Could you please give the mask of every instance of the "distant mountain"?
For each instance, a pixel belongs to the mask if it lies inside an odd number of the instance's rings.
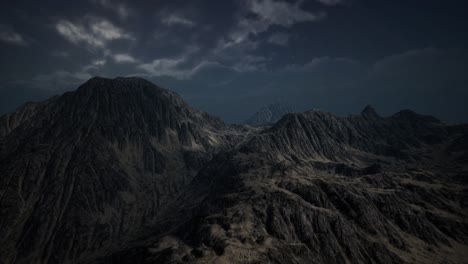
[[[270,125],[276,122],[280,119],[286,114],[294,112],[292,107],[291,107],[285,103],[279,102],[274,103],[261,108],[258,112],[255,113],[244,123],[253,126],[257,126]]]
[[[468,222],[467,197],[468,154],[467,150],[468,125],[447,125],[432,117],[405,110],[383,118],[369,105],[359,115],[340,117],[320,110],[285,114],[279,121],[266,128],[227,124],[187,105],[178,95],[139,78],[93,78],[74,91],[39,103],[30,103],[0,118],[0,263],[286,263],[464,263],[468,256]]]

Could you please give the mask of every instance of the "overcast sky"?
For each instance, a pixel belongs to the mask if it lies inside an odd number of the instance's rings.
[[[298,110],[320,109],[339,114],[359,113],[366,104],[371,104],[383,115],[389,115],[401,109],[409,108],[422,113],[431,114],[448,122],[468,122],[468,76],[467,1],[461,0],[294,0],[216,0],[124,1],[120,0],[46,1],[1,0],[0,16],[0,113],[11,111],[26,101],[39,100],[74,89],[91,77],[139,76],[179,93],[192,105],[231,122],[241,122],[263,105],[279,101],[287,102]]]

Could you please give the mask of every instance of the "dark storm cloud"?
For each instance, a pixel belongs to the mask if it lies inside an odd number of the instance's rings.
[[[125,4],[120,2],[109,0],[91,0],[91,2],[96,4],[99,5],[105,9],[115,12],[121,19],[125,20],[131,16],[136,14],[134,11]]]
[[[450,1],[450,5],[435,1],[379,1],[356,0],[351,1],[327,0],[304,1],[298,0],[156,1],[88,0],[70,6],[60,1],[7,1],[0,12],[0,58],[5,62],[0,67],[0,111],[10,111],[26,100],[42,99],[52,94],[72,89],[93,76],[140,76],[177,91],[192,104],[232,122],[241,121],[262,105],[279,100],[288,101],[299,109],[318,108],[342,114],[358,112],[366,103],[372,103],[385,115],[402,108],[411,108],[452,121],[468,120],[466,108],[462,98],[467,96],[466,79],[467,40],[462,25],[467,23],[462,9],[467,6],[459,1]]]
[[[330,6],[341,4],[347,2],[344,0],[317,0],[317,1],[326,5],[332,5]]]
[[[289,35],[285,33],[278,33],[271,35],[267,40],[268,42],[273,44],[285,46],[288,44],[289,39]]]

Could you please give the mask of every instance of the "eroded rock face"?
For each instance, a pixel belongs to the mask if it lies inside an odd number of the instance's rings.
[[[270,128],[262,129],[226,125],[221,121],[186,105],[177,95],[138,78],[93,78],[76,91],[35,104],[30,104],[0,118],[0,222],[0,263],[464,263],[468,251],[467,172],[466,125],[448,126],[433,118],[405,110],[387,118],[380,117],[373,108],[367,106],[359,116],[340,117],[320,111],[287,114]]]

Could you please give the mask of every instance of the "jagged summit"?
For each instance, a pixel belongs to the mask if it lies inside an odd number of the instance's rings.
[[[257,112],[252,115],[245,123],[252,126],[257,126],[270,125],[276,122],[282,118],[286,114],[294,112],[293,108],[287,104],[283,102],[276,102],[263,107]]]
[[[378,118],[380,117],[376,111],[373,106],[369,105],[365,105],[367,106],[361,111],[361,115],[368,118]]]

